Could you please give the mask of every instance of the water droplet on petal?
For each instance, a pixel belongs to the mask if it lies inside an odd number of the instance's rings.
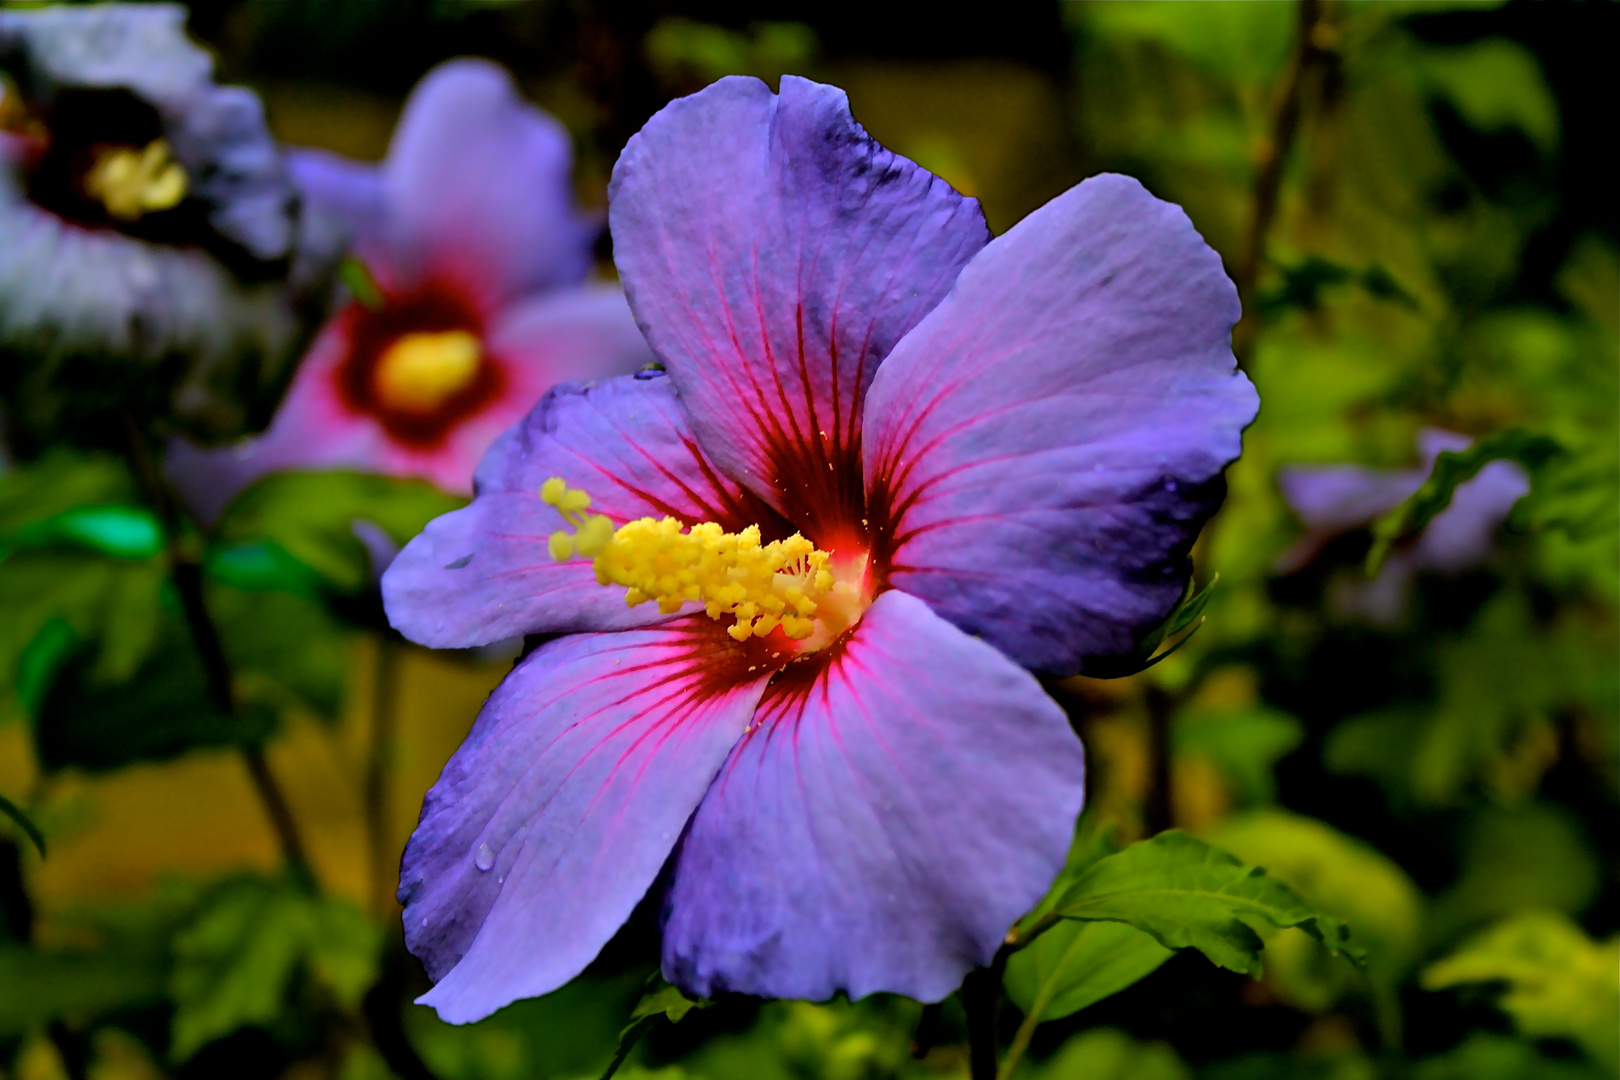
[[[488,843],[481,843],[475,853],[474,863],[478,870],[487,872],[493,867],[495,860],[495,855]]]
[[[643,381],[660,378],[664,376],[666,372],[665,366],[658,362],[650,362],[642,366],[633,376],[636,380]]]

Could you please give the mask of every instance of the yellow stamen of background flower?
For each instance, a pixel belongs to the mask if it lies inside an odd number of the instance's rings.
[[[815,633],[818,602],[835,588],[834,575],[825,567],[829,556],[799,534],[762,545],[758,525],[730,534],[711,521],[686,528],[674,518],[640,518],[615,530],[606,516],[588,513],[590,497],[553,476],[540,489],[541,500],[556,508],[573,528],[552,533],[548,549],[559,562],[577,553],[593,559],[599,584],[624,586],[630,607],[652,600],[668,615],[688,603],[702,603],[709,618],[735,617],[728,633],[737,641],[766,636],[779,627],[788,639],[803,640]]]
[[[392,411],[429,415],[441,407],[445,401],[471,384],[478,375],[483,355],[479,338],[470,331],[458,330],[408,333],[400,336],[380,356],[372,374],[373,389],[379,403]]]
[[[139,149],[128,147],[111,147],[101,151],[85,175],[84,184],[86,193],[101,202],[112,217],[120,221],[135,221],[145,214],[169,209],[181,202],[188,190],[188,176],[183,166],[176,160],[167,141],[160,138]]]

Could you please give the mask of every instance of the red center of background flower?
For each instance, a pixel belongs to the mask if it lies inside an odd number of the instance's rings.
[[[472,305],[446,289],[434,288],[403,296],[385,296],[382,306],[374,310],[352,303],[344,313],[349,351],[334,374],[343,400],[352,410],[375,418],[393,440],[426,450],[440,444],[455,426],[499,396],[505,382],[501,366],[485,349],[483,319]]]

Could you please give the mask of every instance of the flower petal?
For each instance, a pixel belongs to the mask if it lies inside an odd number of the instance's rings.
[[[385,234],[386,210],[381,171],[377,165],[348,159],[337,154],[317,149],[291,148],[286,153],[286,168],[304,200],[304,214],[323,216],[350,233],[362,259],[375,258],[374,248]]]
[[[1216,254],[1203,242],[1179,208],[1155,199],[1130,178],[1100,175],[1055,199],[992,243],[962,272],[954,290],[895,350],[878,374],[867,400],[866,479],[880,568],[886,562],[890,583],[922,597],[940,614],[1033,670],[1072,675],[1086,658],[1124,654],[1171,610],[1186,586],[1190,543],[1223,494],[1222,470],[1240,452],[1240,433],[1257,411],[1255,388],[1235,369],[1229,341],[1239,302]]]
[[[618,286],[601,283],[530,297],[502,311],[490,327],[485,345],[507,371],[508,390],[502,397],[521,402],[526,411],[548,388],[563,381],[603,379],[633,373],[655,359]],[[520,417],[513,417],[500,427],[503,431]]]
[[[914,597],[892,590],[880,595],[842,646],[822,664],[790,667],[768,687],[751,734],[737,746],[699,808],[677,855],[665,907],[663,966],[667,978],[693,993],[741,992],[774,997],[824,999],[843,989],[853,998],[884,990],[935,1002],[953,990],[971,967],[989,963],[1011,923],[1037,902],[1062,866],[1083,797],[1084,754],[1063,713],[1031,676],[990,647],[957,630]]]
[[[754,712],[765,679],[748,677],[738,663],[743,651],[716,624],[702,616],[665,627],[624,633],[579,635],[547,643],[521,662],[490,697],[471,732],[426,797],[419,824],[404,853],[400,890],[407,944],[438,984],[420,1000],[454,1023],[474,1021],[517,999],[548,993],[577,975],[626,919],[658,873],[691,813]]]
[[[434,648],[470,647],[525,634],[620,629],[663,619],[653,604],[628,608],[622,590],[599,586],[589,560],[555,563],[546,547],[549,534],[565,526],[555,509],[541,502],[537,491],[546,479],[556,475],[593,496],[592,509],[620,523],[644,516],[672,515],[686,522],[716,521],[733,531],[771,512],[715,470],[697,446],[669,379],[625,377],[598,384],[563,384],[547,394],[525,420],[496,440],[477,470],[473,504],[432,521],[401,553],[382,580],[384,601],[392,624],[409,639]]]
[[[784,76],[779,97],[756,79],[732,77],[669,105],[631,139],[615,168],[610,191],[610,218],[618,267],[633,309],[678,386],[699,437],[715,462],[813,536],[861,518],[857,480],[862,396],[879,364],[898,340],[946,294],[962,265],[990,239],[978,204],[914,164],[880,147],[852,118],[842,90]]]
[[[571,141],[565,129],[547,114],[521,100],[506,71],[491,62],[471,59],[444,63],[423,78],[408,101],[382,170],[397,266],[372,268],[389,288],[407,292],[428,275],[453,278],[493,312],[514,296],[580,283],[589,271],[597,227],[577,212],[573,195]]]

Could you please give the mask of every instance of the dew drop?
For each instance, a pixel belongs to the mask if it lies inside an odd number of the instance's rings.
[[[636,380],[643,381],[656,379],[664,376],[666,372],[665,366],[661,363],[651,362],[642,366],[633,376]]]
[[[495,854],[487,843],[481,843],[475,853],[474,863],[478,870],[486,872],[493,867],[495,860]]]

